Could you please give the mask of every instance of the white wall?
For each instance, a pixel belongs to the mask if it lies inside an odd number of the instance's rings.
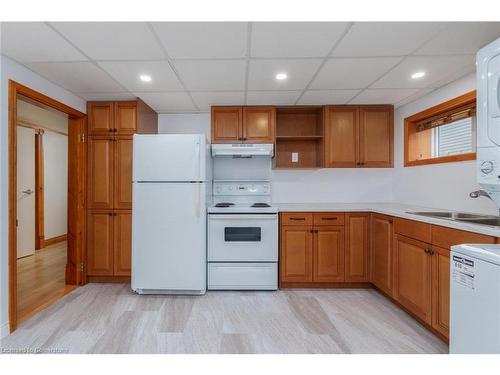
[[[61,102],[82,112],[86,112],[85,101],[66,90],[52,83],[10,59],[0,55],[0,113],[1,117],[0,136],[0,246],[0,335],[4,335],[8,330],[8,219],[8,192],[7,190],[8,182],[8,80],[11,79],[49,96]]]
[[[469,161],[403,168],[403,154],[404,118],[440,103],[446,101],[470,91],[476,89],[476,79],[475,74],[470,74],[435,91],[415,101],[397,109],[395,113],[395,166],[394,201],[428,207],[467,211],[476,213],[493,214],[498,214],[496,207],[490,200],[483,198],[473,199],[469,197],[469,193],[480,188],[476,181],[475,161]]]
[[[52,132],[47,131],[43,136],[44,158],[44,232],[45,240],[64,235],[67,233],[67,210],[68,166],[68,140],[67,136]]]

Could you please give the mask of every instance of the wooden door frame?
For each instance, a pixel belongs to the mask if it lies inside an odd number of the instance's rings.
[[[44,242],[45,237],[44,232],[44,162],[43,139],[43,130],[37,130],[35,137],[35,251],[45,247]]]
[[[43,94],[12,80],[9,80],[9,92],[8,96],[9,110],[8,133],[8,176],[9,180],[8,191],[8,234],[9,304],[9,318],[10,332],[13,332],[17,327],[17,229],[16,225],[17,213],[17,131],[17,101],[20,97],[48,109],[55,109],[68,115],[68,126],[71,120],[79,124],[83,132],[85,138],[87,115],[81,112]],[[73,283],[79,285],[84,283],[85,277],[75,269],[72,276],[66,272],[66,279],[72,280]],[[81,251],[76,258],[84,260],[85,244],[84,242],[81,247]],[[83,206],[83,225],[85,225],[85,209]],[[80,156],[85,159],[85,154]],[[83,160],[83,165],[86,165],[85,160]],[[83,181],[83,187],[85,190],[85,184]]]

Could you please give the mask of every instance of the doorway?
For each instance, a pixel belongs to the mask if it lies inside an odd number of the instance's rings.
[[[17,102],[17,245],[17,307],[18,323],[28,319],[46,306],[73,290],[77,286],[66,283],[65,274],[67,259],[67,190],[68,183],[68,115],[53,109],[49,110],[19,96]]]
[[[85,244],[85,201],[85,147],[86,115],[53,99],[13,81],[9,81],[9,310],[10,332],[14,331],[19,323],[33,315],[85,282],[84,256]]]

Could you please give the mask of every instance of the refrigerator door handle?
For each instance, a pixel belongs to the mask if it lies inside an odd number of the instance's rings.
[[[195,213],[197,218],[199,219],[200,217],[200,204],[201,196],[200,198],[201,190],[201,183],[196,183],[196,187],[195,192],[196,196],[195,199]]]
[[[198,170],[197,177],[198,175],[198,181],[201,181],[201,142],[198,141],[196,150],[197,150]]]

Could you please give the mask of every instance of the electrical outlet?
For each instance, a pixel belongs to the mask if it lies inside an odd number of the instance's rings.
[[[299,155],[298,152],[292,152],[291,155],[291,161],[294,163],[298,163],[299,159]]]

